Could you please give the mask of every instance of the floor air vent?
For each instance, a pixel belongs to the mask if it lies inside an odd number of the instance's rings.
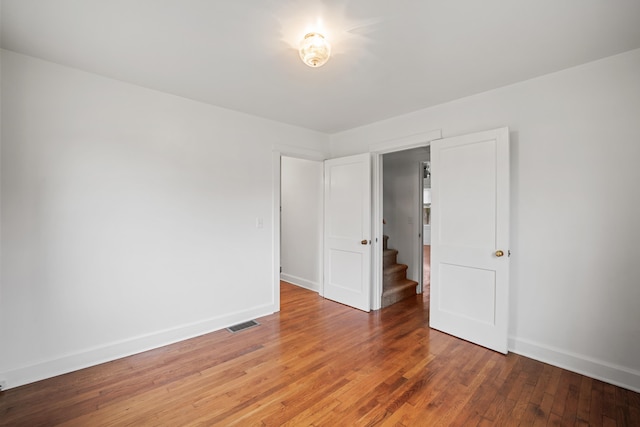
[[[257,321],[253,320],[252,320],[245,322],[225,328],[230,332],[235,333],[260,325]]]

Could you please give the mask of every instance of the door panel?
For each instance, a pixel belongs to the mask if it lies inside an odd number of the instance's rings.
[[[446,194],[446,198],[440,197],[440,243],[444,245],[482,248],[495,245],[495,208],[496,198],[495,191],[490,191],[495,187],[496,175],[495,154],[496,148],[492,140],[440,150],[440,159],[441,163],[439,185],[440,194]],[[468,179],[461,179],[460,172],[464,172]]]
[[[489,270],[472,268],[459,265],[440,264],[440,277],[443,282],[451,285],[441,288],[440,301],[440,309],[461,317],[491,325],[495,323],[495,272]]]
[[[508,249],[509,235],[509,151],[508,128],[434,141],[431,145],[432,187],[432,223],[430,325],[434,328],[503,353],[507,352],[509,268]],[[501,249],[505,255],[500,257],[495,255]]]
[[[371,277],[371,163],[369,154],[364,154],[325,161],[325,220],[324,231],[325,241],[323,297],[366,311],[370,311]]]

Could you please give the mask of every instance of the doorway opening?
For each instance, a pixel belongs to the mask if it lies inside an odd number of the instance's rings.
[[[323,194],[323,163],[319,161],[298,158],[282,155],[280,177],[280,279],[290,283],[316,292],[320,292],[321,273]]]
[[[382,183],[382,230],[383,242],[381,267],[382,287],[381,309],[407,298],[413,297],[417,294],[423,294],[424,300],[428,305],[430,277],[430,180],[425,181],[425,168],[428,164],[430,173],[430,149],[428,145],[387,153],[381,155]]]
[[[322,153],[290,147],[274,147],[272,154],[272,181],[273,185],[272,192],[272,240],[273,244],[272,265],[272,306],[274,312],[280,311],[280,289],[281,273],[286,273],[281,259],[282,237],[281,233],[282,223],[282,180],[295,180],[300,178],[294,173],[291,178],[282,177],[282,166],[283,158],[293,161],[303,159],[311,161],[321,165],[326,156]],[[306,245],[309,249],[305,252],[308,256],[317,258],[312,265],[322,266],[322,254],[321,247],[317,248],[313,245]],[[313,288],[313,274],[310,274],[311,280],[305,282],[300,279],[296,285]],[[295,250],[285,241],[285,250],[292,254]],[[317,230],[321,230],[321,223],[316,219]],[[313,222],[307,230],[313,233]],[[298,267],[296,259],[290,265]],[[322,212],[321,207],[315,211]],[[285,169],[292,170],[285,165]],[[303,223],[309,225],[308,220]],[[296,276],[295,272],[289,275]],[[321,283],[318,284],[321,292]],[[287,225],[291,224],[287,220]]]

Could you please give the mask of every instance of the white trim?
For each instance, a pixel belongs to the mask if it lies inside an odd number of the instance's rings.
[[[320,235],[319,244],[319,287],[318,292],[321,297],[325,297],[324,288],[325,279],[324,274],[325,269],[324,262],[324,247],[325,225],[325,167],[324,163],[326,159],[323,162],[321,169],[322,169],[322,190],[319,196],[320,209],[322,213],[321,218],[319,222],[319,231]]]
[[[424,290],[424,276],[424,234],[423,210],[424,202],[424,178],[423,165],[424,161],[419,161],[418,164],[418,210],[416,218],[416,223],[419,227],[417,231],[418,238],[416,250],[416,254],[417,278],[418,284],[416,288],[418,294],[422,294]]]
[[[520,355],[593,378],[640,393],[640,371],[635,370],[596,359],[580,354],[571,352],[532,341],[511,336],[509,339],[509,350]]]
[[[442,131],[439,129],[431,131],[415,134],[379,143],[373,144],[370,147],[370,152],[375,153],[383,154],[411,149],[421,147],[426,145],[433,140],[442,139]]]
[[[316,282],[312,281],[293,275],[285,273],[280,273],[280,280],[288,282],[295,285],[312,291],[319,292],[320,284]]]
[[[328,158],[328,154],[319,151],[313,150],[292,146],[285,145],[281,144],[274,144],[272,147],[272,151],[279,152],[281,156],[291,157],[296,158],[317,161],[323,161]]]
[[[383,157],[379,154],[372,154],[372,161],[372,234],[372,270],[371,303],[371,310],[378,310],[381,308],[382,286],[383,279],[382,275],[383,245],[383,225],[382,198],[383,190],[382,186],[383,180]],[[381,209],[377,209],[378,205]]]
[[[64,374],[143,352],[216,331],[232,325],[271,314],[276,311],[273,305],[264,305],[218,317],[214,317],[200,322],[187,324],[177,327],[120,341],[113,342],[99,347],[90,348],[74,353],[43,361],[4,372],[0,372],[0,377],[5,381],[7,389]]]
[[[281,258],[280,254],[281,250],[281,177],[281,153],[275,150],[272,154],[272,168],[273,172],[272,181],[273,185],[272,190],[272,247],[272,300],[275,307],[275,311],[280,311],[280,278]]]

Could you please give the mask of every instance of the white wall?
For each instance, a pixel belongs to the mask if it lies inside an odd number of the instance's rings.
[[[429,153],[425,147],[392,153],[385,154],[383,158],[383,210],[386,223],[383,228],[385,234],[389,236],[388,244],[389,248],[398,250],[398,262],[408,266],[407,273],[408,278],[417,281],[422,264],[418,253],[419,247],[417,241],[423,218],[419,215],[419,200],[421,171],[420,163],[429,159]]]
[[[323,203],[323,162],[287,157],[282,157],[281,164],[281,203],[282,207],[281,220],[281,250],[282,280],[316,291],[320,290],[321,268]]]
[[[331,136],[332,155],[340,156],[369,151],[371,146],[422,132],[441,129],[444,137],[505,126],[510,127],[511,149],[512,226],[510,350],[640,391],[640,265],[638,253],[640,238],[640,190],[640,49],[542,77],[341,133]]]
[[[0,378],[11,387],[189,337],[275,311],[273,259],[272,147],[283,144],[326,152],[328,136],[145,89],[10,52],[2,51],[2,132],[1,136],[2,272],[0,291]],[[255,226],[261,217],[264,227]]]

